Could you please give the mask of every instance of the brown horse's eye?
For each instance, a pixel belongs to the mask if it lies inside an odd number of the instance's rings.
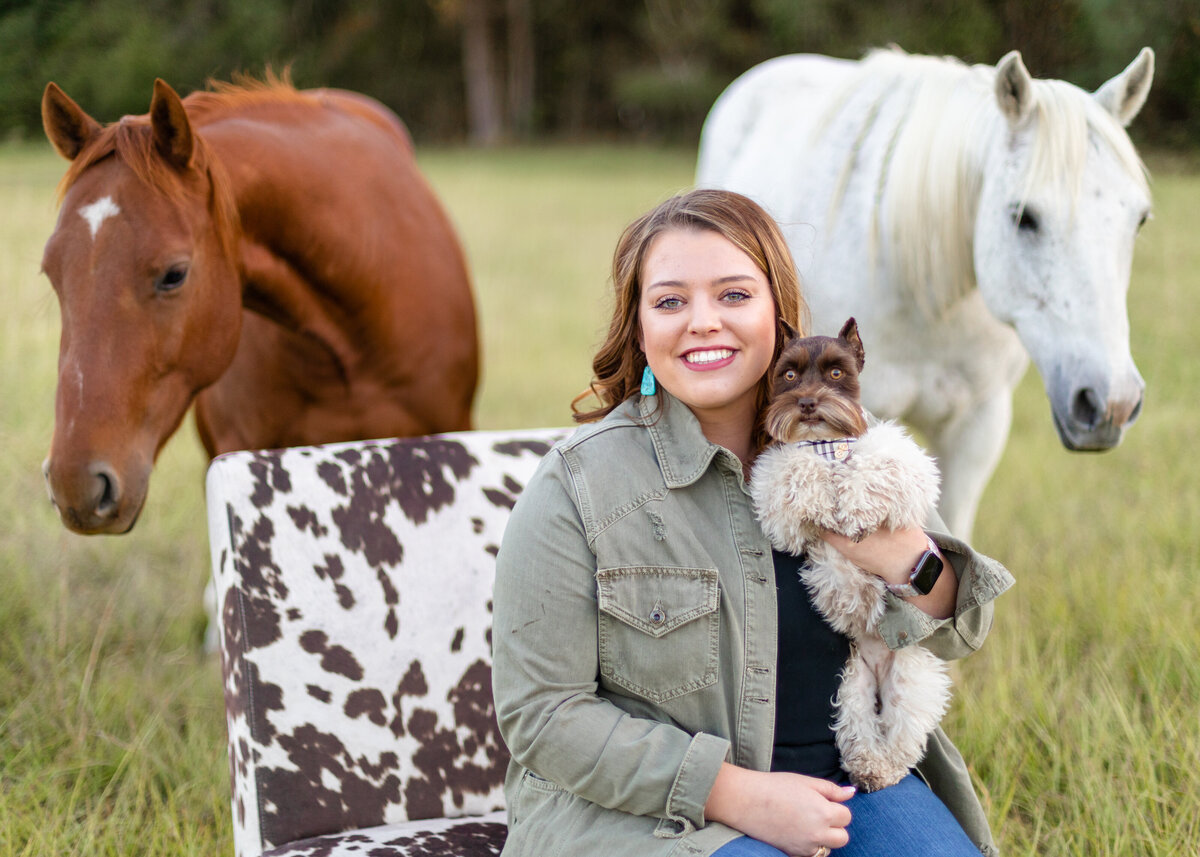
[[[836,381],[842,379],[844,372],[841,368],[835,367],[830,370],[829,374],[830,378]]]
[[[785,380],[790,381],[794,381],[798,376],[796,370],[792,369],[788,369],[784,374]]]
[[[181,287],[187,279],[188,271],[188,266],[185,264],[178,264],[170,267],[158,280],[155,285],[156,291],[161,292],[171,292]]]

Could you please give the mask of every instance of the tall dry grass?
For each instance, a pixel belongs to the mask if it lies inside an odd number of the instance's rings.
[[[1195,855],[1200,838],[1200,643],[1194,594],[1200,545],[1200,466],[1196,463],[1200,273],[1200,247],[1194,239],[1200,176],[1164,163],[1154,182],[1157,216],[1139,241],[1130,300],[1135,356],[1149,386],[1144,415],[1119,450],[1100,456],[1071,456],[1058,447],[1036,373],[1019,390],[1012,439],[981,510],[976,542],[1013,569],[1019,584],[998,603],[996,627],[983,651],[962,663],[948,728],[969,760],[1003,849],[1010,855]],[[231,846],[222,706],[217,668],[199,650],[205,623],[200,594],[209,568],[202,499],[203,457],[188,425],[160,457],[143,519],[129,536],[81,538],[64,532],[45,500],[38,467],[51,437],[58,321],[54,298],[38,270],[42,244],[54,225],[53,189],[63,165],[43,148],[0,150],[0,466],[5,488],[0,494],[0,855],[230,854]],[[425,153],[421,160],[461,231],[475,278],[485,353],[475,424],[482,428],[566,425],[569,401],[588,381],[590,355],[606,321],[608,263],[618,232],[633,216],[691,182],[692,154],[680,151],[599,147]]]

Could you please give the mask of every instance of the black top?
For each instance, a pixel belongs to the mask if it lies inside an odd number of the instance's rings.
[[[799,575],[804,558],[772,551],[778,596],[778,635],[776,721],[772,770],[792,772],[845,782],[832,728],[834,716],[833,703],[840,681],[840,674],[850,654],[850,638],[833,630],[817,611]]]

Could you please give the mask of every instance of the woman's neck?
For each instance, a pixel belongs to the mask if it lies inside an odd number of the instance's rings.
[[[754,457],[753,438],[754,413],[752,408],[745,414],[723,414],[719,416],[712,416],[701,413],[696,414],[703,434],[711,442],[730,450],[742,463],[744,473],[748,474]]]

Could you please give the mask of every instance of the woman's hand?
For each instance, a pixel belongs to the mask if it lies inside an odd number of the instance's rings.
[[[920,557],[929,545],[928,538],[923,530],[915,528],[893,530],[880,529],[855,542],[846,536],[829,531],[822,531],[821,536],[827,543],[860,568],[881,578],[888,584],[907,584],[910,575]],[[957,597],[957,576],[947,560],[942,556],[944,568],[933,589],[928,595],[912,597],[905,599],[934,618],[948,618],[954,614]]]
[[[927,536],[923,530],[916,528],[891,530],[877,530],[867,535],[858,543],[845,536],[829,531],[822,531],[820,536],[840,553],[860,568],[882,578],[886,583],[899,584],[907,583],[910,572],[927,546]]]
[[[841,787],[828,781],[791,773],[753,771],[724,762],[705,806],[705,818],[718,821],[781,850],[792,857],[811,857],[823,847],[833,849],[843,847],[850,840],[846,830],[851,820],[850,810],[842,804],[856,793],[854,787]]]

